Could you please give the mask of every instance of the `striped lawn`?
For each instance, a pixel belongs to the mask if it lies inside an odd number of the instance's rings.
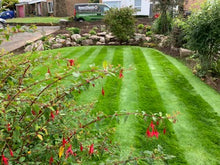
[[[97,81],[95,88],[91,86],[87,91],[82,93],[77,99],[79,104],[89,103],[93,101],[97,100],[93,113],[96,113],[101,111],[107,114],[111,114],[122,111],[127,112],[145,111],[146,113],[159,112],[167,113],[171,114],[176,111],[180,112],[177,123],[176,124],[166,123],[167,134],[159,136],[159,140],[153,139],[148,139],[145,135],[146,129],[148,125],[144,124],[142,120],[130,115],[125,123],[122,118],[119,123],[110,121],[104,123],[116,128],[116,131],[113,140],[121,146],[120,156],[121,160],[125,160],[130,154],[138,156],[144,151],[155,149],[159,143],[165,149],[165,153],[173,155],[177,157],[167,163],[172,164],[209,165],[216,165],[220,163],[220,95],[193,75],[189,69],[172,57],[167,56],[156,50],[138,47],[120,46],[98,47],[93,46],[91,47],[84,47],[66,48],[42,52],[43,55],[56,55],[60,53],[60,57],[68,59],[77,59],[80,64],[80,69],[83,70],[87,69],[89,65],[93,64],[101,66],[103,61],[107,61],[112,64],[116,65],[120,64],[125,68],[133,67],[133,70],[124,72],[124,79],[109,77],[101,81]],[[50,61],[50,65],[53,73],[60,68],[53,68],[54,61]],[[100,94],[102,86],[106,93],[104,97]],[[44,68],[38,67],[38,73],[42,72]],[[159,128],[160,133],[163,127]]]

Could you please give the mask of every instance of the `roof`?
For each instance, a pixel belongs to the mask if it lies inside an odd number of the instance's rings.
[[[28,4],[32,4],[40,2],[46,2],[46,0],[30,0],[32,1],[28,2]]]
[[[32,4],[42,2],[46,2],[46,0],[19,0],[19,4]]]

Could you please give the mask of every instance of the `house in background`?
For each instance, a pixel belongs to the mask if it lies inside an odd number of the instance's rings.
[[[135,9],[136,13],[136,15],[148,16],[152,16],[153,12],[152,11],[153,4],[149,1],[151,0],[102,0],[102,3],[104,3],[108,5],[109,7],[118,8],[127,7],[131,6]]]
[[[20,3],[16,4],[16,9],[17,17],[37,16],[48,16],[53,14],[53,0],[19,0],[19,2]]]
[[[87,3],[90,1],[88,0],[53,0],[54,4],[54,16],[58,17],[73,16],[74,14],[74,5],[77,3]]]

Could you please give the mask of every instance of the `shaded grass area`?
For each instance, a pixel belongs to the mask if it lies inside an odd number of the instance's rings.
[[[55,23],[59,23],[60,18],[61,19],[66,19],[66,20],[69,18],[65,17],[26,17],[24,18],[17,18],[9,19],[8,18],[7,23],[51,23],[51,24]]]
[[[138,85],[136,81],[137,77],[136,72],[134,68],[133,56],[128,55],[131,54],[131,49],[130,49],[126,47],[123,50],[124,60],[123,64],[125,69],[129,69],[131,66],[132,70],[125,70],[123,74],[124,76],[121,87],[120,97],[119,110],[125,112],[130,113],[135,112],[138,108],[138,100],[137,96],[138,90]],[[127,159],[131,155],[135,156],[133,155],[139,156],[139,152],[137,148],[135,148],[135,141],[136,143],[135,137],[137,132],[136,129],[136,125],[138,122],[135,116],[131,115],[127,117],[125,116],[120,117],[120,122],[116,126],[115,141],[119,143],[119,146],[122,146],[123,148],[120,153],[120,158],[122,161]]]
[[[80,69],[85,70],[89,68],[89,65],[94,64],[101,67],[104,60],[112,64],[116,65],[120,64],[127,69],[131,64],[134,70],[124,72],[124,78],[120,79],[117,77],[108,77],[102,80],[95,81],[95,87],[90,86],[86,92],[82,92],[76,99],[79,104],[89,103],[97,100],[93,113],[103,112],[106,114],[112,114],[116,111],[120,111],[133,112],[137,110],[149,113],[161,112],[170,114],[175,111],[180,111],[179,120],[176,124],[166,123],[167,134],[162,136],[162,132],[165,125],[162,124],[157,126],[160,133],[159,139],[150,139],[145,136],[146,130],[150,122],[146,125],[143,120],[129,115],[127,122],[124,122],[122,117],[119,123],[112,121],[106,121],[101,123],[100,130],[108,127],[116,127],[116,134],[112,138],[116,143],[119,142],[121,146],[120,156],[124,158],[128,157],[131,152],[137,156],[141,155],[142,151],[155,149],[159,143],[165,149],[165,153],[173,155],[177,157],[167,163],[172,164],[204,164],[217,165],[220,157],[219,151],[220,149],[220,136],[219,129],[220,123],[219,112],[220,96],[206,85],[195,78],[182,64],[170,57],[164,55],[156,50],[137,47],[124,47],[111,46],[107,47],[103,46],[99,47],[93,46],[91,47],[83,47],[67,48],[48,51],[40,52],[40,56],[47,58],[47,62],[37,67],[34,78],[39,79],[44,78],[48,66],[53,74],[65,68],[67,63],[68,59],[76,59],[80,64]],[[56,56],[60,58],[64,61],[59,64],[54,61],[50,61],[50,56]],[[102,86],[105,91],[105,96],[102,96],[101,91]],[[33,54],[33,58],[40,57],[36,54]],[[68,80],[62,84],[65,86]]]
[[[219,141],[220,137],[219,130],[219,124],[220,118],[216,114],[210,105],[204,100],[202,98],[194,89],[186,79],[176,67],[165,57],[160,54],[156,52],[152,52],[152,56],[151,57],[154,61],[154,65],[157,69],[161,71],[160,73],[167,77],[167,84],[172,91],[173,94],[177,97],[179,102],[183,104],[185,110],[184,112],[187,116],[184,121],[179,121],[187,126],[190,130],[194,130],[193,133],[188,131],[186,127],[185,132],[187,134],[193,134],[188,136],[188,140],[188,144],[190,144],[190,140],[196,141],[197,146],[192,145],[196,148],[190,149],[193,155],[197,150],[197,154],[201,156],[200,159],[197,155],[198,160],[193,160],[196,164],[201,159],[201,163],[208,161],[212,164],[218,164],[220,155],[218,152],[220,149]],[[194,159],[193,156],[189,158]],[[200,143],[203,147],[199,146]],[[183,143],[182,145],[188,145]]]
[[[148,114],[151,113],[159,112],[166,113],[166,110],[157,87],[152,77],[151,71],[145,58],[141,49],[139,48],[133,48],[132,50],[132,54],[134,58],[135,65],[137,69],[137,79],[139,90],[138,100],[139,110],[144,111]],[[141,136],[137,136],[137,140],[136,147],[138,148],[142,148],[142,150],[152,150],[157,147],[157,144],[161,144],[169,155],[170,154],[177,156],[175,160],[168,161],[173,164],[187,164],[183,154],[182,155],[183,150],[180,147],[174,131],[172,125],[169,123],[165,123],[167,131],[167,132],[166,136],[161,135],[159,139],[158,140],[154,140],[146,138],[147,137]],[[139,129],[138,135],[141,134],[140,135],[145,133],[148,126],[143,126],[143,120],[142,122],[140,121],[138,126],[137,127],[138,131]],[[158,130],[161,134],[164,127],[159,127]],[[152,55],[150,51],[148,55]]]

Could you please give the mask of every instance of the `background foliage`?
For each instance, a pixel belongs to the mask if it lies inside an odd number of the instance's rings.
[[[134,14],[134,10],[129,7],[124,7],[126,8],[119,8],[121,9],[115,8],[111,8],[107,13],[104,20],[107,25],[108,25],[111,32],[122,42],[128,41],[128,39],[134,35],[135,29],[135,19],[133,15]]]
[[[187,22],[186,33],[187,40],[187,44],[189,47],[191,49],[198,52],[198,56],[200,60],[202,68],[202,70],[201,70],[204,74],[208,72],[208,70],[213,70],[213,68],[219,60],[220,54],[219,56],[220,46],[220,0],[215,1],[208,3],[206,3],[204,7],[203,6],[200,12],[193,13],[189,18]]]

